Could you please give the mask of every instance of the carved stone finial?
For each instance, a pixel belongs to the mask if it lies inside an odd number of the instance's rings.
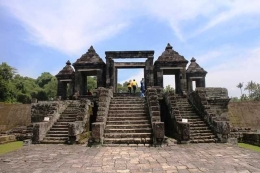
[[[193,56],[192,59],[189,61],[193,62],[196,62],[196,60]]]
[[[91,46],[88,50],[88,52],[95,52],[95,50],[92,45]]]
[[[165,49],[165,50],[170,49],[172,49],[172,45],[171,47],[170,43],[168,43]]]
[[[66,63],[66,65],[71,65],[70,61],[68,60]]]

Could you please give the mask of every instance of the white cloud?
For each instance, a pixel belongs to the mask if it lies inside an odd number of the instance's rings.
[[[207,69],[208,73],[206,79],[206,86],[209,87],[223,87],[227,88],[229,92],[229,96],[233,96],[240,97],[241,94],[239,88],[236,87],[238,83],[243,82],[245,84],[251,80],[257,83],[260,83],[259,69],[258,68],[260,65],[260,47],[252,49],[242,51],[240,52],[236,51],[236,54],[233,55],[234,57],[227,58],[224,64],[219,64],[211,68]],[[246,90],[242,92],[246,93]]]

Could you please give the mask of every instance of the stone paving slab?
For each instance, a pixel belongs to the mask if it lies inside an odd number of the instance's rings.
[[[59,145],[43,144],[26,146],[16,151],[0,156],[0,172],[3,173],[84,173],[164,173],[196,173],[200,172],[215,173],[260,173],[260,153],[225,144],[216,144],[198,144],[176,145],[161,147],[105,147],[93,148],[77,145]]]

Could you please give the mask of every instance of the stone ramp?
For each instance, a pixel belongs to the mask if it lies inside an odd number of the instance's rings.
[[[210,143],[215,142],[217,141],[217,137],[215,136],[207,125],[197,114],[193,108],[189,103],[187,99],[187,98],[179,96],[178,98],[177,96],[177,102],[181,117],[184,119],[188,119],[188,121],[190,124],[190,143]]]
[[[63,144],[67,142],[68,138],[68,123],[76,121],[77,113],[79,111],[77,105],[75,104],[70,104],[63,112],[58,120],[54,124],[48,132],[47,131],[46,138],[45,136],[42,142],[41,140],[41,143],[46,144]]]
[[[150,146],[152,143],[152,129],[151,124],[149,118],[147,106],[145,99],[137,96],[125,95],[120,95],[114,97],[111,101],[106,125],[104,134],[104,138],[103,145],[106,146]]]

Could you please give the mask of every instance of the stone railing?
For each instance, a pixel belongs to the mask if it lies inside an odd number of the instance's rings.
[[[260,133],[254,132],[246,132],[248,133],[243,133],[243,140],[242,142],[258,146],[260,146]]]
[[[95,144],[103,144],[103,140],[104,130],[106,124],[109,108],[110,103],[111,99],[113,96],[113,89],[102,88],[98,88],[96,91],[96,96],[98,99],[98,109],[96,121],[95,123],[92,123],[92,137],[90,143]]]
[[[89,131],[90,121],[90,116],[89,109],[92,109],[89,107],[92,107],[91,101],[87,99],[82,99],[79,101],[73,101],[73,105],[74,104],[78,105],[75,111],[78,110],[77,116],[75,122],[69,122],[68,125],[68,134],[69,138],[68,143],[71,143],[78,142],[80,138],[80,134]]]
[[[160,107],[158,99],[157,90],[156,88],[148,88],[146,92],[147,103],[148,105],[150,118],[152,126],[153,132],[153,144],[156,146],[163,144],[165,132],[164,131],[164,122],[161,122],[160,111]]]
[[[230,132],[230,125],[227,114],[228,112],[228,101],[229,103],[230,99],[228,96],[227,89],[223,88],[196,88],[196,91],[189,93],[188,97],[189,101],[203,119],[213,131],[218,138],[220,142],[227,142],[228,136]]]
[[[47,132],[59,118],[61,113],[65,110],[69,103],[68,101],[50,101],[46,102],[32,103],[31,108],[31,120],[33,128],[33,135],[32,139],[33,143],[39,143],[45,136]]]
[[[179,109],[178,100],[177,100],[179,96],[174,94],[174,92],[166,92],[164,95],[164,99],[169,111],[169,115],[171,116],[171,120],[174,127],[174,129],[173,136],[177,139],[179,143],[187,143],[190,139],[190,128],[189,123],[185,122],[182,122],[182,117]]]

